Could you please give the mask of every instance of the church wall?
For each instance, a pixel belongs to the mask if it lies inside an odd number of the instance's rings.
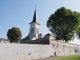
[[[32,44],[19,44],[11,43],[13,44],[9,43],[0,43],[0,60],[19,60],[24,59],[35,58],[39,58],[50,57],[52,53],[51,49],[52,51],[52,49],[50,45],[46,45]]]
[[[33,22],[30,26],[30,30],[32,27],[39,29],[39,25],[34,23]],[[36,30],[34,30],[35,32],[36,34]]]
[[[36,23],[31,23],[30,26],[30,31],[29,29],[30,33],[29,31],[29,36],[31,39],[29,40],[36,40],[34,39],[38,38],[39,32],[39,25]],[[33,31],[35,32],[32,32]]]

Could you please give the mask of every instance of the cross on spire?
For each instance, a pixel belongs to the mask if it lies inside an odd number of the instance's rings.
[[[35,5],[35,10],[36,8],[36,3]]]
[[[37,22],[37,18],[36,9],[36,4],[35,6],[35,10],[32,22]]]

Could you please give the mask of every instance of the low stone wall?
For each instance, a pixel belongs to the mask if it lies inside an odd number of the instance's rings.
[[[29,59],[35,59],[48,57],[55,56],[65,56],[69,55],[80,54],[80,52],[79,45],[65,43],[54,41],[56,40],[51,41],[50,39],[50,45],[46,45],[42,44],[44,45],[40,44],[41,45],[37,44],[23,44],[9,43],[0,43],[0,60],[16,60]]]
[[[0,60],[17,60],[24,59],[28,59],[33,58],[31,59],[35,58],[33,59],[37,58],[41,58],[50,57],[52,53],[51,49],[52,51],[52,49],[50,45],[44,45],[30,44],[15,44],[11,43],[13,44],[9,43],[0,43]]]
[[[54,41],[54,40],[50,42],[52,43],[50,43],[52,47],[52,56],[64,56],[71,55],[80,54],[80,52],[79,45],[66,43],[62,42]]]

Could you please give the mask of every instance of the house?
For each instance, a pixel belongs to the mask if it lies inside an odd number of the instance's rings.
[[[10,40],[5,38],[0,38],[0,43],[10,43]]]

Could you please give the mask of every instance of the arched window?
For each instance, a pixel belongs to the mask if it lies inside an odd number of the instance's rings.
[[[32,30],[33,30],[33,34],[34,32],[34,26]]]
[[[35,27],[31,28],[31,33],[34,33],[34,28]]]
[[[31,34],[32,32],[32,27],[31,29]]]

